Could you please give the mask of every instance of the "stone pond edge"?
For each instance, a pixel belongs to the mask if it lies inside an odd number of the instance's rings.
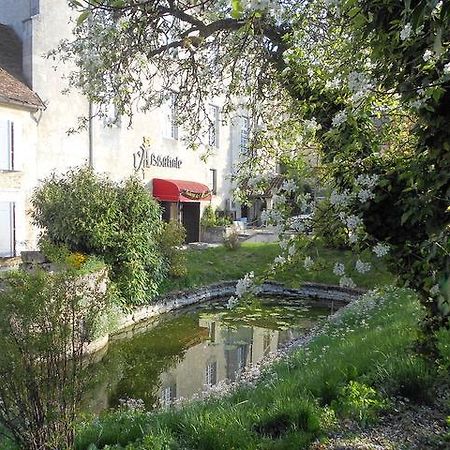
[[[183,291],[172,292],[157,298],[153,304],[140,307],[128,314],[120,317],[113,331],[90,342],[86,349],[86,354],[94,354],[105,349],[113,336],[125,331],[132,330],[143,322],[169,312],[179,310],[186,307],[207,302],[222,297],[234,295],[237,281],[233,280]],[[318,283],[305,283],[298,289],[285,287],[283,284],[275,282],[266,282],[261,285],[260,295],[265,296],[281,297],[293,299],[305,299],[307,304],[318,307],[329,306],[338,308],[346,305],[366,292],[366,289],[352,288],[346,288],[335,285],[330,285]]]

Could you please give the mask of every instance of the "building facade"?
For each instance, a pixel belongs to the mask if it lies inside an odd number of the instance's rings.
[[[88,117],[91,106],[86,98],[78,92],[62,93],[68,84],[64,77],[71,69],[69,63],[54,68],[46,55],[64,38],[70,38],[74,22],[67,0],[0,0],[0,73],[14,80],[15,87],[0,77],[0,222],[0,257],[11,256],[23,250],[36,248],[38,232],[31,224],[27,213],[31,194],[40,181],[53,173],[62,173],[73,167],[89,164],[97,171],[118,180],[137,175],[161,204],[164,219],[179,219],[187,228],[189,241],[197,241],[199,237],[199,223],[202,211],[207,204],[226,210],[236,219],[240,219],[241,209],[231,201],[231,183],[228,176],[232,171],[234,162],[238,159],[242,142],[248,139],[248,119],[239,117],[227,123],[222,122],[220,102],[211,101],[211,107],[217,114],[210,135],[210,156],[206,161],[201,158],[201,152],[188,149],[182,140],[184,130],[175,123],[175,105],[170,103],[166,106],[145,114],[135,114],[131,128],[127,118],[116,118],[114,125],[105,119],[93,118],[86,130],[68,134],[68,130],[75,128],[80,117]],[[19,85],[26,101],[12,98]],[[14,165],[10,163],[12,152]]]

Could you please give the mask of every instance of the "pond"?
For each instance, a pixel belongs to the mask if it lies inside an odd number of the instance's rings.
[[[228,310],[225,306],[226,300],[205,304],[178,312],[164,315],[146,323],[131,332],[118,334],[103,354],[98,356],[92,367],[93,388],[86,394],[82,408],[98,414],[101,410],[118,406],[125,399],[142,399],[147,409],[170,405],[181,398],[186,399],[224,380],[235,381],[240,371],[252,364],[257,363],[271,352],[275,352],[289,341],[298,337],[331,312],[329,308],[310,308],[301,301],[283,301],[279,299],[261,298],[251,304]]]

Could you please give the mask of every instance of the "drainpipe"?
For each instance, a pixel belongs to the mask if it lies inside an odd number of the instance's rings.
[[[89,168],[93,169],[94,167],[93,154],[93,118],[92,120],[93,114],[93,105],[91,100],[89,100],[88,111],[88,148],[89,153],[88,164]]]

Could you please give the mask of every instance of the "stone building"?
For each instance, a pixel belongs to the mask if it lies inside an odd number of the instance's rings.
[[[197,241],[199,237],[199,221],[204,207],[209,204],[227,211],[235,218],[240,219],[241,209],[231,201],[231,186],[228,177],[244,143],[248,141],[248,118],[240,117],[223,125],[220,102],[211,101],[211,106],[216,112],[211,155],[206,161],[202,160],[200,151],[189,150],[182,142],[183,128],[175,126],[173,104],[145,114],[135,114],[131,129],[126,118],[117,118],[112,126],[103,119],[91,119],[86,130],[71,134],[66,133],[76,126],[80,116],[88,117],[92,105],[78,92],[62,93],[67,86],[64,76],[70,69],[69,64],[61,65],[55,69],[46,54],[57,46],[61,39],[71,37],[73,22],[67,0],[0,0],[0,94],[0,257],[12,256],[23,250],[36,248],[38,231],[32,227],[27,212],[32,191],[41,180],[53,173],[64,173],[71,167],[89,164],[97,171],[108,174],[112,179],[119,180],[134,174],[142,179],[148,189],[162,204],[164,219],[179,219],[187,227],[188,241]]]

